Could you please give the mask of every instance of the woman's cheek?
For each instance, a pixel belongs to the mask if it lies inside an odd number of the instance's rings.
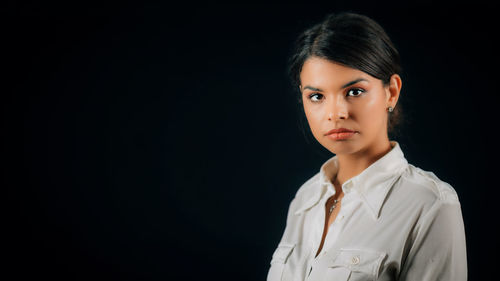
[[[317,132],[318,122],[317,117],[318,119],[318,113],[313,111],[307,106],[304,108],[307,121],[308,121],[309,127],[314,136],[317,136]]]

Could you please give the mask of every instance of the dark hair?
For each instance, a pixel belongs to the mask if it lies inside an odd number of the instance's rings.
[[[289,61],[288,73],[292,81],[292,86],[298,93],[298,103],[302,114],[301,119],[301,126],[303,130],[305,114],[301,105],[302,100],[299,88],[300,82],[300,72],[305,61],[309,58],[314,56],[360,70],[382,81],[384,85],[389,85],[391,75],[401,73],[400,59],[399,54],[388,36],[381,26],[373,20],[366,16],[349,12],[344,12],[337,14],[328,14],[323,21],[302,32],[296,40]],[[388,117],[388,132],[395,133],[396,125],[401,124],[401,113],[400,102]]]

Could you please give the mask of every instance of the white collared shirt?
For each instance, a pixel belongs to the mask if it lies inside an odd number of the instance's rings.
[[[465,234],[461,208],[457,194],[451,185],[439,179],[434,173],[423,170],[408,163],[397,141],[391,141],[391,150],[356,176],[343,183],[342,188],[344,195],[338,215],[330,226],[322,249],[319,255],[315,256],[321,242],[325,220],[325,204],[327,199],[336,193],[331,180],[339,169],[337,156],[332,157],[321,166],[320,171],[304,183],[298,190],[295,197],[290,204],[284,233],[271,259],[267,280],[272,281],[333,280],[337,281],[354,280],[413,280],[426,281],[437,280],[461,281],[467,279],[467,267]]]

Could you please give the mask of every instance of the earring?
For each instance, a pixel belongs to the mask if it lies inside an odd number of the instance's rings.
[[[389,106],[388,108],[388,112],[393,112],[393,107]]]

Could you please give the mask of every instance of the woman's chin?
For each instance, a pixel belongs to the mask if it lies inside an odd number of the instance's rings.
[[[329,151],[337,155],[342,154],[351,154],[355,153],[360,150],[359,143],[360,142],[350,141],[337,141],[334,144],[330,143],[324,147],[329,150]]]

